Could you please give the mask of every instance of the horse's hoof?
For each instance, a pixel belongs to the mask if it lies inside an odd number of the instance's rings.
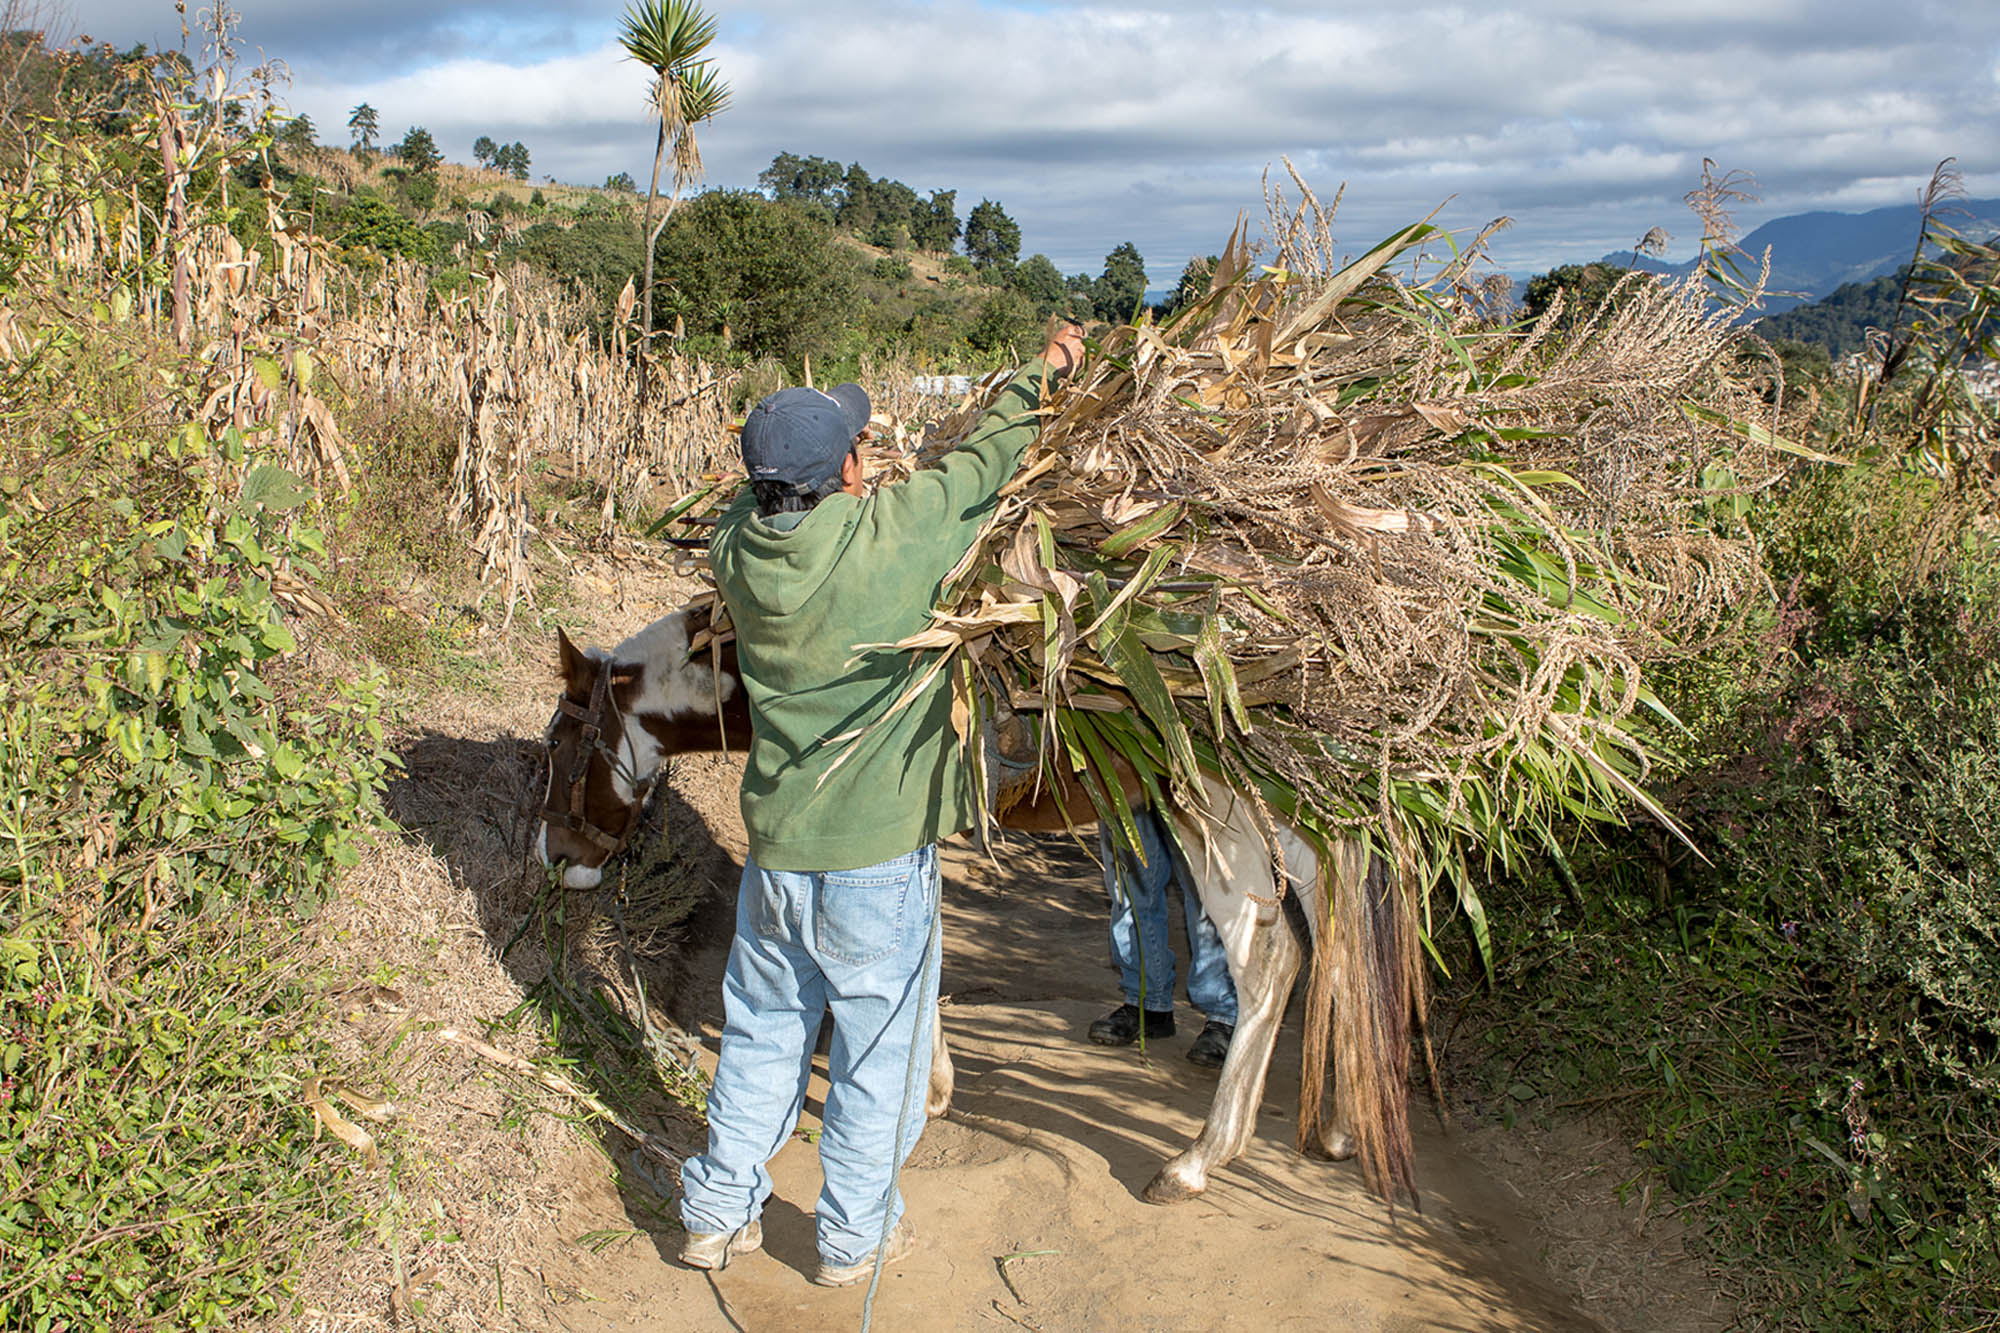
[[[1310,1145],[1308,1155],[1325,1161],[1338,1162],[1349,1160],[1356,1155],[1356,1145],[1351,1135],[1344,1132],[1334,1132]]]
[[[948,1095],[942,1098],[927,1099],[925,1111],[928,1119],[940,1119],[947,1115],[951,1107],[951,1099]]]
[[[1203,1192],[1203,1186],[1189,1183],[1169,1167],[1161,1170],[1142,1191],[1142,1197],[1148,1202],[1161,1205],[1183,1203],[1196,1197]]]

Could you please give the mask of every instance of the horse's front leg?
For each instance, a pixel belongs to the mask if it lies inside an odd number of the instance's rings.
[[[1247,1147],[1253,1135],[1271,1056],[1291,988],[1303,955],[1288,926],[1273,911],[1262,921],[1255,904],[1245,901],[1227,922],[1210,911],[1229,948],[1238,1001],[1238,1020],[1207,1119],[1193,1144],[1164,1165],[1142,1192],[1147,1201],[1163,1204],[1190,1200],[1206,1188],[1208,1173],[1234,1159]],[[1248,932],[1249,940],[1232,939],[1232,932]],[[1203,883],[1204,906],[1210,901],[1209,884]]]
[[[949,1111],[954,1089],[955,1076],[947,1047],[940,1011],[934,1011],[934,1027],[932,1055],[926,1102],[927,1117],[936,1118],[944,1116]]]

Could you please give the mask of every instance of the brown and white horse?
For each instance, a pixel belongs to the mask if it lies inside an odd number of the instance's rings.
[[[1250,1141],[1272,1051],[1293,981],[1310,950],[1311,968],[1297,1144],[1299,1151],[1339,1161],[1360,1152],[1369,1182],[1378,1192],[1413,1191],[1407,1112],[1409,1021],[1423,977],[1405,897],[1386,883],[1381,864],[1358,842],[1334,843],[1324,863],[1307,840],[1287,827],[1276,830],[1286,884],[1277,884],[1272,849],[1247,803],[1218,782],[1205,783],[1206,809],[1166,811],[1190,857],[1203,908],[1224,941],[1240,1012],[1208,1118],[1193,1144],[1164,1165],[1143,1192],[1160,1204],[1190,1199],[1206,1188],[1208,1173],[1238,1156]],[[747,746],[751,721],[737,674],[733,644],[690,650],[707,639],[709,611],[699,605],[662,617],[608,653],[582,651],[558,631],[564,694],[547,732],[548,765],[538,851],[572,889],[594,888],[608,862],[635,830],[655,776],[673,754]],[[1030,833],[1070,828],[1066,814],[1091,809],[1083,791],[1042,789],[996,812],[1001,827]],[[927,1108],[933,1116],[948,1110],[953,1076],[941,1025],[937,1028]],[[1326,1075],[1335,1064],[1335,1115],[1326,1116]],[[1144,801],[1141,783],[1127,772],[1127,798]]]

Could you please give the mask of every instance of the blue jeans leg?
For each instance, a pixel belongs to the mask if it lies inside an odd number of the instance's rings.
[[[933,923],[939,907],[939,866],[933,846],[867,870],[822,876],[815,955],[826,976],[835,1026],[829,1056],[830,1084],[820,1151],[825,1185],[816,1205],[818,1249],[824,1259],[843,1266],[872,1255],[884,1231],[885,1199],[894,1165],[901,1166],[926,1125],[925,1104],[940,970]],[[891,1228],[904,1210],[900,1192],[885,1200]]]
[[[729,1233],[760,1215],[773,1186],[766,1166],[794,1129],[806,1092],[812,1051],[825,1005],[825,987],[817,967],[797,939],[785,878],[764,873],[750,860],[741,877],[733,942],[724,980],[725,1026],[717,1069],[707,1098],[708,1150],[683,1165],[682,1220],[690,1232]]]
[[[1202,909],[1199,896],[1182,875],[1185,922],[1191,953],[1187,986],[1190,1002],[1210,1020],[1233,1025],[1237,1022],[1237,996],[1228,965],[1226,949],[1217,929]]]
[[[821,1155],[825,1184],[817,1208],[820,1252],[830,1263],[855,1263],[876,1248],[892,1162],[901,1162],[921,1133],[938,969],[922,967],[939,901],[936,849],[926,847],[862,870],[820,873],[766,871],[747,863],[739,892],[737,927],[725,980],[726,1023],[720,1060],[708,1100],[708,1150],[683,1167],[682,1219],[690,1231],[732,1232],[760,1213],[772,1187],[766,1164],[796,1125],[821,1014],[830,1008],[835,1026]],[[906,1082],[912,1094],[899,1155],[896,1124]],[[900,1216],[900,1195],[888,1206]]]
[[[1133,811],[1146,864],[1142,865],[1126,851],[1114,852],[1109,832],[1099,830],[1112,913],[1110,931],[1112,954],[1120,970],[1126,1000],[1156,1013],[1172,1010],[1176,976],[1169,934],[1169,883],[1179,886],[1191,953],[1188,983],[1189,1000],[1210,1019],[1235,1024],[1237,1011],[1236,996],[1221,936],[1203,912],[1187,868],[1181,864],[1157,813],[1149,809]]]
[[[1175,962],[1169,938],[1167,888],[1174,875],[1170,855],[1156,816],[1149,810],[1134,810],[1143,865],[1127,850],[1115,846],[1110,830],[1100,827],[1100,844],[1111,911],[1109,932],[1112,955],[1119,969],[1125,1000],[1153,1012],[1170,1012],[1174,1006]]]

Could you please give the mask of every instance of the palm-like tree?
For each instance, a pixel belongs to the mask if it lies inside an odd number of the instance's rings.
[[[649,98],[658,120],[656,152],[642,226],[645,237],[641,350],[642,391],[646,377],[645,358],[653,326],[653,277],[655,245],[687,183],[700,177],[703,168],[693,128],[727,108],[732,90],[702,53],[716,37],[716,22],[693,0],[637,0],[623,16],[621,42],[630,57],[652,69],[656,78]],[[652,218],[663,164],[671,159],[673,193],[657,225]]]

